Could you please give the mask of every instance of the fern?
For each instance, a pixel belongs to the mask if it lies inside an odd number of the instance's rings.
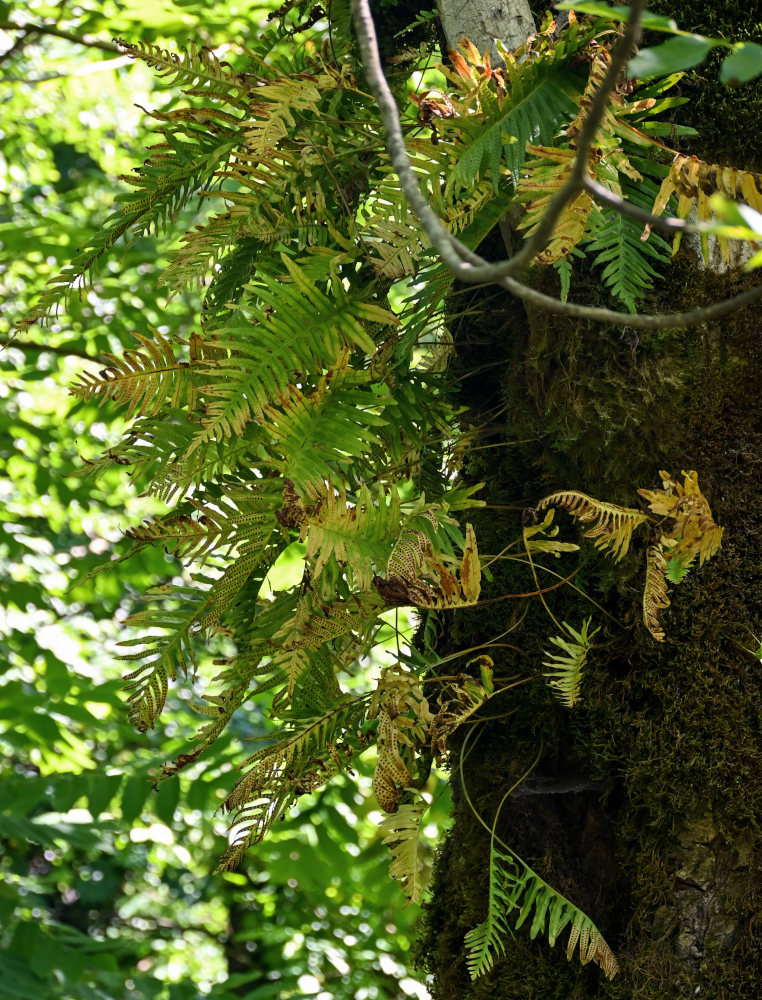
[[[590,632],[591,619],[587,618],[583,622],[579,632],[563,621],[567,636],[553,636],[550,640],[562,653],[546,652],[543,664],[551,670],[544,675],[562,704],[569,708],[573,707],[580,701],[580,690],[582,677],[592,639],[599,630],[599,627]]]
[[[218,870],[235,868],[250,845],[259,842],[299,795],[311,792],[320,787],[336,773],[347,766],[348,755],[341,756],[334,748],[339,734],[352,743],[357,743],[351,734],[364,720],[367,710],[367,703],[361,698],[333,705],[332,710],[315,719],[293,719],[284,724],[284,729],[293,729],[289,735],[253,754],[240,767],[248,769],[225,800],[222,808],[233,815],[230,846],[221,859]]]
[[[204,88],[204,92],[212,94],[232,103],[240,103],[243,110],[246,106],[244,97],[250,91],[252,84],[233,70],[229,63],[221,61],[208,49],[191,45],[188,51],[181,54],[173,53],[147,42],[130,43],[117,37],[116,43],[133,57],[144,62],[156,71],[156,75],[168,85],[182,85],[187,88]]]
[[[392,486],[387,493],[380,486],[375,504],[368,487],[362,485],[353,506],[348,503],[345,488],[336,492],[329,481],[317,507],[306,516],[302,526],[302,536],[308,540],[305,557],[310,565],[313,581],[317,581],[327,564],[332,561],[347,573],[347,578],[363,591],[371,587],[375,567],[386,561],[392,540],[396,538],[401,516],[399,496],[396,487]]]
[[[70,388],[71,393],[87,402],[97,399],[102,403],[109,399],[119,405],[128,405],[127,419],[137,416],[153,416],[167,406],[178,410],[184,403],[191,411],[194,407],[194,391],[191,365],[195,364],[203,350],[203,343],[197,336],[191,339],[191,362],[176,360],[172,342],[158,331],[152,330],[153,340],[134,332],[133,337],[143,346],[143,351],[125,351],[121,359],[109,353],[105,355],[110,364],[97,375],[83,372],[80,382]]]
[[[493,835],[489,860],[489,892],[488,913],[485,921],[467,934],[465,941],[468,950],[467,965],[471,978],[475,979],[489,971],[504,952],[503,939],[508,931],[507,916],[515,914],[515,928],[519,929],[531,916],[530,935],[533,940],[540,934],[546,935],[552,947],[564,929],[570,925],[570,933],[567,948],[567,959],[571,960],[578,945],[582,965],[594,960],[610,980],[618,971],[618,964],[612,951],[592,921],[571,902],[547,884],[515,854],[497,850]]]
[[[558,492],[544,498],[537,504],[538,510],[550,507],[561,508],[583,524],[593,524],[585,533],[585,537],[594,538],[596,547],[603,550],[609,549],[615,561],[621,560],[628,550],[633,529],[646,521],[648,517],[641,512],[633,509],[599,501],[577,491],[570,490]]]
[[[658,234],[653,234],[648,242],[643,242],[641,225],[619,212],[597,209],[592,213],[589,234],[582,242],[588,255],[592,257],[595,266],[603,268],[602,280],[616,298],[620,299],[631,313],[636,311],[636,303],[653,284],[668,261],[670,254],[669,244]],[[649,199],[657,189],[651,180],[644,178],[637,184],[625,180],[622,184],[623,197],[641,208],[649,208]]]
[[[380,443],[374,428],[382,426],[386,420],[377,412],[383,401],[369,389],[367,374],[348,368],[348,351],[340,354],[334,368],[321,378],[314,391],[308,394],[293,386],[278,401],[278,405],[268,405],[265,410],[267,421],[265,428],[278,449],[269,448],[272,464],[305,495],[318,498],[325,481],[333,476],[339,478],[348,468],[349,460],[367,454],[371,447]]]
[[[124,675],[128,695],[130,720],[141,733],[153,727],[156,719],[164,707],[169,681],[196,668],[196,654],[191,630],[194,623],[199,605],[203,602],[204,594],[195,588],[167,586],[154,588],[146,594],[146,599],[170,599],[170,607],[149,608],[131,615],[124,623],[129,627],[149,631],[136,638],[120,640],[120,645],[124,648],[140,646],[140,650],[120,655],[123,661],[143,661],[140,666]],[[171,607],[179,601],[179,607]]]
[[[659,620],[659,613],[670,604],[666,582],[666,563],[662,547],[658,545],[650,545],[647,550],[646,581],[643,596],[643,615],[644,623],[653,637],[660,642],[665,640],[665,634]]]
[[[504,162],[515,186],[518,182],[527,144],[548,144],[576,107],[569,94],[573,86],[572,78],[558,60],[558,53],[552,48],[543,46],[533,59],[521,60],[521,49],[514,55],[506,52],[505,95],[485,83],[478,90],[480,115],[472,116],[464,114],[457,121],[465,146],[448,181],[446,199],[453,191],[473,188],[477,180],[490,177],[496,194]],[[461,70],[461,78],[467,73],[464,90],[468,93],[473,87],[473,73]],[[468,58],[481,62],[481,57],[467,53]]]
[[[391,856],[389,871],[392,878],[400,882],[407,900],[406,905],[420,901],[423,891],[420,873],[421,864],[418,853],[420,831],[427,804],[420,800],[413,803],[401,805],[395,814],[386,816],[379,825],[383,835],[382,843],[390,848]]]

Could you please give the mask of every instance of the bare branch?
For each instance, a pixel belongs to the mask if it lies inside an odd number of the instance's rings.
[[[661,231],[671,233],[705,234],[713,231],[714,227],[708,223],[702,223],[694,224],[676,217],[665,217],[657,216],[621,198],[598,183],[587,175],[583,180],[583,185],[596,199],[613,208],[621,214],[632,218]]]
[[[523,270],[547,243],[564,207],[586,184],[586,170],[589,152],[612,90],[639,37],[641,17],[646,7],[646,0],[633,0],[623,34],[612,55],[607,75],[597,91],[579,137],[576,157],[569,179],[548,205],[548,210],[534,234],[513,257],[498,263],[489,263],[468,248],[445,228],[421,191],[406,151],[397,107],[382,69],[374,24],[367,0],[351,0],[355,27],[366,76],[378,104],[385,132],[387,150],[409,205],[418,218],[426,234],[446,265],[458,279],[471,283],[495,282],[523,300],[553,313],[581,317],[589,320],[648,329],[675,328],[695,325],[727,315],[762,298],[762,284],[730,299],[685,313],[658,315],[629,313],[559,301],[531,288],[511,275]],[[692,231],[690,224],[672,225],[670,231]],[[625,214],[636,208],[628,205]]]
[[[78,357],[90,362],[103,364],[107,363],[107,359],[100,355],[92,355],[83,350],[60,345],[41,344],[13,338],[0,346],[0,352],[10,348],[25,351],[48,352],[63,357]]]
[[[385,129],[387,148],[405,194],[411,207],[419,218],[426,233],[446,264],[460,279],[470,282],[496,281],[503,277],[522,272],[548,242],[563,209],[581,190],[591,146],[607,105],[610,93],[635,46],[639,33],[640,18],[647,0],[635,0],[623,35],[613,52],[608,72],[596,93],[578,140],[578,149],[571,175],[563,187],[552,199],[542,221],[533,235],[513,257],[498,263],[489,263],[474,253],[447,231],[422,194],[406,151],[397,108],[382,69],[374,25],[367,0],[352,0],[355,25],[367,79],[379,105]]]
[[[0,22],[0,29],[9,32],[21,31],[22,35],[17,39],[12,48],[16,51],[20,41],[23,45],[34,35],[47,35],[61,38],[76,44],[118,54],[122,54],[120,48],[111,42],[101,40],[89,35],[78,35],[52,25],[39,24],[29,24],[19,25],[12,22]]]
[[[659,329],[695,326],[713,320],[719,319],[759,300],[762,296],[762,284],[721,302],[687,312],[671,314],[633,314],[561,301],[538,291],[513,278],[503,278],[499,283],[513,294],[527,302],[552,313],[579,317],[588,320],[642,329]]]

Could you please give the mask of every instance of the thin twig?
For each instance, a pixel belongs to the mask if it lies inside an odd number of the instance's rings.
[[[78,35],[52,25],[36,24],[30,24],[20,25],[5,21],[0,23],[0,30],[11,32],[19,31],[23,33],[21,37],[26,41],[32,36],[40,34],[58,37],[76,44],[118,54],[123,52],[117,45],[110,42],[101,40],[89,35]]]
[[[583,180],[583,185],[596,199],[613,208],[621,214],[632,218],[656,229],[669,233],[685,233],[701,235],[713,231],[713,226],[708,223],[702,223],[694,224],[680,218],[656,216],[647,210],[621,198],[598,183],[587,175]]]
[[[515,256],[499,263],[489,263],[471,251],[447,230],[424,198],[407,154],[396,103],[384,75],[380,60],[374,24],[367,0],[352,0],[355,24],[366,76],[380,109],[385,128],[387,149],[409,203],[419,218],[424,229],[444,261],[457,277],[469,282],[492,281],[523,271],[546,245],[564,208],[581,190],[592,144],[616,82],[633,51],[639,36],[641,15],[646,5],[646,0],[635,0],[622,36],[612,55],[607,73],[596,93],[578,139],[577,153],[569,179],[552,199],[537,229]]]

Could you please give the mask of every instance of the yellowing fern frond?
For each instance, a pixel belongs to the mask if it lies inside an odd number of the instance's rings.
[[[430,609],[452,609],[475,604],[478,600],[481,583],[481,569],[475,535],[472,525],[467,524],[462,562],[458,576],[451,572],[436,555],[430,541],[423,532],[406,530],[401,537],[388,562],[386,579],[376,576],[372,582],[389,606],[403,606],[408,604]],[[437,582],[430,583],[427,577]]]
[[[666,583],[666,562],[661,544],[649,545],[647,552],[646,579],[643,597],[643,613],[644,623],[654,638],[658,641],[664,641],[665,634],[659,620],[659,612],[670,605]]]
[[[666,530],[662,530],[662,545],[669,550],[671,557],[676,557],[686,564],[698,554],[700,566],[715,554],[720,547],[724,529],[718,526],[714,521],[708,501],[699,489],[697,472],[693,471],[687,472],[683,471],[683,483],[673,480],[669,473],[661,471],[663,490],[651,490],[641,489],[637,491],[648,501],[650,509],[654,514],[671,519]]]
[[[541,553],[549,553],[558,558],[564,552],[579,551],[579,546],[573,543],[561,542],[556,540],[559,530],[558,526],[551,527],[556,509],[550,506],[543,521],[535,525],[524,525],[523,530],[523,537],[525,546],[530,556]]]
[[[392,878],[399,881],[407,899],[406,905],[419,901],[423,892],[423,885],[421,879],[421,864],[418,854],[419,838],[423,817],[428,805],[423,801],[419,800],[415,802],[400,805],[396,813],[384,817],[379,826],[384,835],[382,843],[390,848],[391,856],[389,871]]]
[[[710,201],[712,195],[718,193],[732,200],[743,201],[758,212],[762,212],[762,174],[709,163],[696,157],[677,153],[674,158],[669,173],[664,179],[651,211],[655,215],[662,215],[673,195],[678,196],[677,216],[682,219],[688,219],[695,205],[698,221],[709,222],[712,216]],[[724,261],[729,261],[729,249],[727,237],[719,234],[718,241]],[[701,238],[702,249],[705,259],[708,254],[708,237],[704,233]],[[673,255],[679,249],[682,233],[676,233],[673,243]],[[643,240],[649,236],[650,227],[644,233]]]
[[[580,492],[571,490],[557,492],[542,499],[537,505],[538,510],[553,507],[563,509],[582,524],[593,524],[585,533],[585,537],[595,538],[595,546],[603,550],[609,549],[615,561],[619,561],[626,553],[629,547],[633,529],[646,521],[648,516],[637,510],[599,501]]]
[[[132,335],[142,346],[143,350],[126,350],[121,358],[111,354],[105,355],[110,363],[97,374],[82,372],[80,381],[71,387],[70,393],[88,402],[97,399],[101,402],[112,400],[118,405],[128,405],[127,418],[135,416],[152,416],[164,407],[177,409],[186,404],[191,412],[194,405],[194,390],[191,378],[191,365],[197,361],[201,343],[200,338],[193,337],[191,363],[175,359],[172,340],[153,330],[153,340],[136,332]]]

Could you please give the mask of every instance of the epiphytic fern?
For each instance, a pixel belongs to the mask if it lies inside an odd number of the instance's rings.
[[[659,612],[670,605],[665,577],[666,563],[662,547],[657,544],[647,547],[646,580],[643,596],[643,613],[644,623],[654,638],[658,641],[664,641],[665,634],[659,620]]]
[[[498,850],[493,835],[489,860],[489,897],[487,919],[466,935],[465,943],[469,950],[467,965],[471,978],[475,979],[491,969],[504,950],[503,939],[508,931],[507,916],[514,915],[516,930],[531,918],[530,936],[546,935],[552,947],[564,929],[570,925],[570,933],[567,948],[567,959],[571,960],[578,945],[582,965],[595,960],[610,980],[618,971],[618,964],[612,951],[590,918],[543,880],[517,856],[511,852]]]
[[[550,686],[564,706],[571,708],[579,702],[582,675],[591,645],[591,641],[600,628],[590,631],[591,618],[587,618],[583,621],[580,631],[576,630],[563,621],[563,626],[566,630],[567,635],[553,637],[549,640],[562,652],[546,651],[543,665],[549,668],[549,672],[544,675],[548,680]]]
[[[142,647],[136,651],[122,654],[120,658],[127,662],[143,661],[139,666],[126,674],[125,679],[130,709],[130,719],[140,732],[153,728],[156,719],[164,707],[169,681],[177,678],[178,672],[184,674],[196,667],[196,654],[191,630],[199,607],[203,603],[204,593],[196,588],[168,586],[155,588],[146,595],[147,600],[156,599],[160,605],[131,615],[125,622],[126,626],[140,629],[142,634],[136,638],[120,640],[120,645],[125,648]]]
[[[594,538],[596,547],[603,550],[609,549],[615,561],[619,561],[626,553],[629,547],[633,529],[646,521],[648,517],[640,511],[596,500],[581,492],[571,490],[554,493],[542,499],[537,505],[538,509],[550,507],[563,509],[582,524],[593,524],[585,533],[585,537]]]
[[[559,58],[560,52],[542,37],[534,51],[519,49],[513,54],[501,47],[500,53],[505,61],[505,70],[493,71],[488,64],[482,66],[482,56],[466,40],[462,45],[465,57],[457,52],[450,54],[457,73],[448,72],[450,79],[464,91],[462,105],[455,104],[463,112],[478,99],[480,114],[475,116],[464,113],[454,121],[465,147],[447,181],[446,200],[449,201],[452,193],[461,189],[470,190],[478,179],[490,177],[495,191],[504,172],[508,173],[516,185],[528,143],[550,143],[559,128],[576,109],[566,85],[571,82]],[[576,25],[565,40],[569,49],[583,42]]]
[[[595,265],[602,268],[601,278],[613,295],[621,300],[630,312],[636,312],[636,301],[650,288],[669,258],[671,248],[659,234],[653,234],[648,242],[642,242],[642,228],[638,223],[619,212],[596,208],[590,218],[589,233],[582,242],[586,253],[591,256]],[[622,178],[622,194],[632,203],[643,208],[649,208],[649,193],[656,193],[656,186],[650,179],[643,177],[638,183]]]
[[[335,491],[329,480],[318,502],[312,506],[299,525],[301,537],[307,541],[305,557],[310,566],[313,581],[317,582],[328,562],[335,562],[358,588],[365,591],[371,587],[375,567],[383,564],[388,556],[390,543],[397,537],[401,515],[399,492],[394,484],[386,492],[380,485],[375,499],[366,485],[361,486],[354,503],[349,503],[345,487]]]
[[[112,354],[105,355],[109,363],[98,375],[83,372],[79,381],[70,388],[71,393],[86,401],[97,399],[101,402],[111,400],[117,404],[128,406],[127,419],[137,416],[153,416],[165,407],[178,408],[184,405],[191,411],[194,407],[192,369],[203,352],[203,343],[199,337],[191,337],[190,361],[178,360],[175,356],[175,345],[158,331],[152,330],[152,339],[135,332],[134,336],[144,350],[126,350],[120,358]]]
[[[236,867],[250,844],[258,843],[297,797],[320,787],[335,774],[347,766],[351,755],[347,748],[357,742],[353,734],[366,715],[368,702],[363,698],[341,701],[321,717],[311,719],[289,718],[283,727],[290,734],[252,754],[241,766],[245,771],[223,803],[223,810],[233,814],[230,846],[221,859],[219,870]],[[324,651],[316,656],[327,656]]]
[[[762,212],[762,174],[706,162],[696,157],[677,153],[674,157],[668,175],[664,178],[651,210],[654,215],[662,215],[673,195],[678,198],[676,215],[686,220],[695,206],[699,221],[706,222],[711,221],[712,211],[709,199],[712,194],[720,194],[732,200],[743,201],[758,212]],[[729,260],[729,249],[727,236],[719,234],[718,241],[724,261]],[[705,258],[708,253],[708,238],[704,233],[700,239]],[[677,233],[674,238],[672,252],[676,253],[680,246],[681,234]]]
[[[391,854],[389,871],[392,878],[400,882],[408,903],[419,901],[423,892],[421,877],[421,864],[418,851],[421,826],[427,804],[421,799],[414,802],[400,805],[396,813],[385,816],[379,825],[383,835],[383,844],[389,847]]]

